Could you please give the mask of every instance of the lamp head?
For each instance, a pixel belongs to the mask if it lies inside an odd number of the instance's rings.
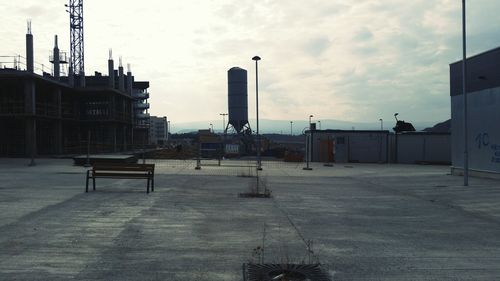
[[[254,56],[252,59],[252,60],[257,61],[261,60],[262,59],[258,56]]]

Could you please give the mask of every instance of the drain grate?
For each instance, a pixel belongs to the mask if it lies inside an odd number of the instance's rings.
[[[327,274],[322,271],[319,264],[243,264],[245,277],[244,280],[249,281],[314,281],[331,281]]]

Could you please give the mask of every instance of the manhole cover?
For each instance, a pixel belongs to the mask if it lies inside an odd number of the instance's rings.
[[[330,281],[330,278],[321,269],[319,264],[245,264],[244,266],[246,278],[243,280],[252,281]]]

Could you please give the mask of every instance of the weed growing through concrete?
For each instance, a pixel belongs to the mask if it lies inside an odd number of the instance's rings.
[[[238,173],[238,175],[236,176],[240,177],[253,178],[257,176],[253,173],[253,171],[252,167],[248,167],[248,170],[244,171],[246,170],[239,170]]]
[[[239,193],[239,197],[250,198],[271,198],[271,190],[268,185],[268,183],[267,176],[261,177],[258,172],[258,170],[256,170],[256,172],[255,181],[251,181],[249,187],[249,191],[245,193]]]

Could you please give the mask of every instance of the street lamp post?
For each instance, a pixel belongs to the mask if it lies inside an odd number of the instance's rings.
[[[312,134],[311,122],[311,118],[315,116],[312,115],[309,115],[309,135],[307,134],[305,135],[306,139],[306,144],[305,142],[306,148],[305,147],[306,153],[306,167],[303,168],[303,170],[313,170],[309,166],[311,142]]]
[[[382,132],[379,136],[379,163],[382,163]],[[381,118],[379,119],[380,123],[380,130],[383,131],[383,119]]]
[[[226,127],[225,120],[225,116],[229,115],[226,113],[220,113],[220,114],[223,118],[223,126],[222,128],[225,135],[226,130],[225,132],[225,125]]]
[[[321,121],[318,121],[319,126],[319,130],[321,130]]]
[[[466,76],[467,72],[466,55],[466,1],[462,0],[462,31],[463,47],[462,80],[463,102],[464,103],[463,108],[463,113],[464,145],[464,186],[468,186],[468,173],[469,175],[468,166],[468,129],[467,118],[468,116],[467,111],[467,107]]]
[[[90,160],[90,146],[91,132],[92,131],[88,130],[87,135],[87,146],[86,163],[85,162],[84,167],[91,167]]]
[[[223,128],[222,126],[223,131],[222,142],[222,146],[220,149],[220,153],[218,163],[220,167],[221,164],[221,160],[224,156],[225,150],[226,132],[225,116],[229,114],[225,113],[220,113],[220,114],[223,118]]]
[[[211,122],[210,125],[212,133],[214,133],[213,125]]]
[[[171,135],[170,130],[170,120],[168,120],[167,123],[167,141],[170,141],[170,133]]]
[[[290,121],[290,135],[294,136],[293,135],[293,121]]]
[[[262,170],[261,163],[261,157],[260,153],[261,147],[261,139],[259,131],[259,110],[258,105],[259,107],[258,98],[258,61],[262,59],[258,56],[255,56],[251,59],[255,61],[256,81],[256,125],[258,142],[257,153],[257,168],[258,170]]]
[[[395,130],[395,134],[394,132],[395,138],[395,148],[394,159],[395,163],[398,163],[398,131]],[[398,117],[399,113],[394,113],[394,117],[396,121],[396,129],[397,127],[397,123],[398,122],[397,115]]]
[[[36,166],[35,159],[37,151],[37,143],[36,125],[36,121],[34,117],[33,118],[31,123],[33,135],[31,147],[30,151],[31,159],[29,164],[27,165],[30,166]],[[88,157],[87,158],[88,160]]]

